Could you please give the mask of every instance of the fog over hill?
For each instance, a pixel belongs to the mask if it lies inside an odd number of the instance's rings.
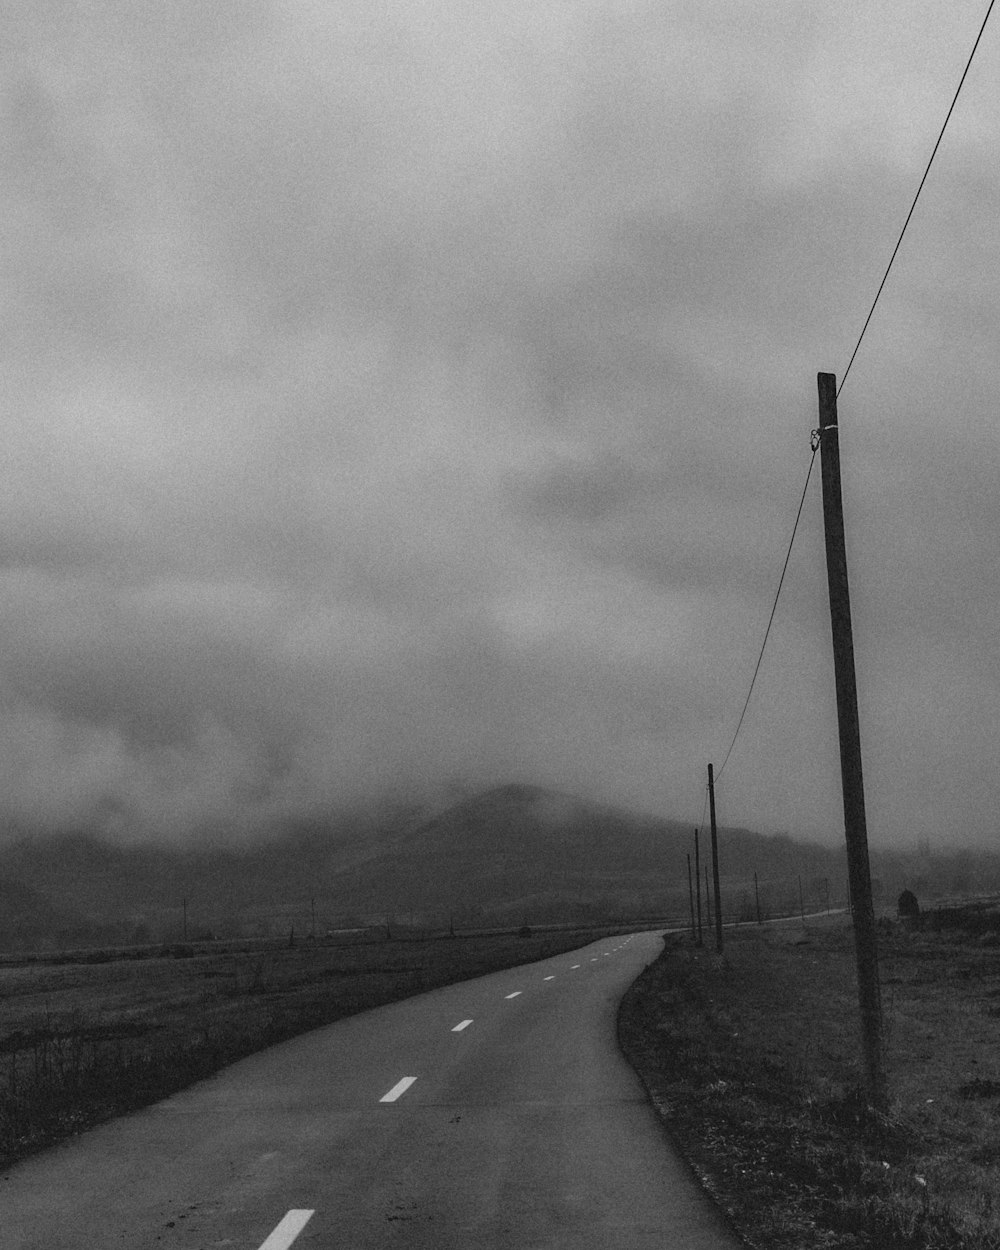
[[[468,795],[433,813],[405,807],[347,814],[336,820],[287,826],[268,838],[228,845],[116,844],[82,832],[17,839],[0,847],[0,880],[8,898],[0,941],[8,945],[171,940],[188,936],[273,936],[295,930],[299,935],[394,918],[435,926],[597,920],[619,917],[684,917],[688,908],[687,856],[693,852],[692,826],[633,813],[539,786],[511,784]],[[844,850],[725,826],[718,835],[724,907],[731,918],[753,914],[755,872],[764,910],[797,907],[800,889],[808,907],[845,902]],[[1000,886],[1000,859],[966,852],[940,857],[926,849],[907,856],[873,856],[877,896],[888,901],[905,883],[923,895]],[[703,873],[711,861],[708,829],[700,840]]]

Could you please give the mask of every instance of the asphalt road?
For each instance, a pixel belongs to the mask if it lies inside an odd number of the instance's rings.
[[[617,1049],[614,1015],[625,988],[662,947],[658,932],[603,940],[575,952],[448,987],[338,1022],[260,1053],[148,1109],[113,1121],[0,1174],[0,1243],[8,1250],[79,1250],[83,1248],[294,1250],[458,1249],[729,1250],[738,1244],[673,1152],[637,1080]]]

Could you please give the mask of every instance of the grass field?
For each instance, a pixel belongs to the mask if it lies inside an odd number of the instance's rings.
[[[439,986],[570,950],[604,936],[605,930],[571,932],[497,935],[331,945],[303,943],[251,950],[241,947],[207,949],[184,945],[126,953],[91,952],[70,960],[10,960],[0,965],[0,1166],[93,1124],[159,1099],[267,1045],[344,1016]]]
[[[887,1118],[870,1114],[860,1093],[861,1070],[852,934],[848,928],[745,929],[728,936],[723,957],[678,941],[644,974],[625,997],[619,1019],[621,1041],[683,1152],[751,1245],[769,1250],[998,1250],[1000,1239],[1000,954],[998,935],[962,929],[893,933],[879,942],[891,1103]]]

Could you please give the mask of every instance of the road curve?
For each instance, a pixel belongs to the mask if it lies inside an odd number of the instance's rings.
[[[78,1250],[82,1247],[195,1250],[232,1246],[245,1250],[379,1250],[560,1249],[573,1250],[730,1250],[739,1244],[676,1157],[615,1041],[615,1009],[625,988],[662,947],[658,932],[603,940],[573,952],[448,987],[340,1021],[260,1053],[148,1109],[115,1120],[0,1174],[0,1242],[9,1250]]]

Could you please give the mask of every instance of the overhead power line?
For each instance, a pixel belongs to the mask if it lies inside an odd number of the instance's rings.
[[[971,51],[937,137],[880,283],[837,390],[838,396],[846,381],[872,318],[935,158],[996,1],[990,0]],[[815,439],[789,543],[767,625],[746,698],[732,739],[722,764],[715,775],[716,782],[721,778],[742,728],[762,662],[787,570],[819,443]]]
[[[922,190],[939,147],[991,13],[995,0],[990,0],[986,13],[931,153],[918,187],[875,296],[847,366],[842,376],[837,392],[838,397],[845,383],[885,285]]]
[[[738,736],[746,714],[761,665],[789,563],[793,545],[801,516],[819,441],[814,440],[814,444],[792,531],[767,625],[746,698],[731,743],[721,766],[715,775],[716,783],[721,778]]]

